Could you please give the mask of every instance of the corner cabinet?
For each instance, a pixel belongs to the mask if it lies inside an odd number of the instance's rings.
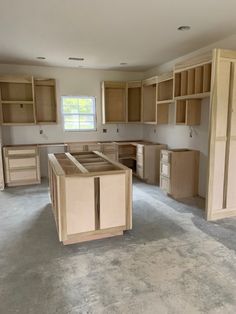
[[[2,76],[0,79],[0,116],[2,125],[33,125],[42,123],[46,124],[57,123],[57,108],[56,101],[55,80],[49,79],[37,79],[32,77],[8,76]]]

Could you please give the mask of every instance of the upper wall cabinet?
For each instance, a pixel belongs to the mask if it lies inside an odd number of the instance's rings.
[[[127,82],[127,122],[130,123],[138,123],[142,121],[142,85],[141,81],[130,81],[132,82]]]
[[[156,124],[157,122],[157,77],[153,77],[145,80],[142,82],[143,92],[143,113],[142,111],[143,117],[143,122],[149,124]]]
[[[33,78],[31,77],[0,77],[0,107],[1,121],[5,125],[35,124],[36,121],[34,101]]]
[[[142,103],[142,86],[141,81],[119,82],[102,82],[102,100],[103,124],[108,123],[140,123],[142,119],[141,113]]]
[[[33,125],[37,123],[56,123],[56,111],[55,80],[43,80],[35,79],[32,77],[9,77],[5,76],[0,78],[0,107],[1,125]]]
[[[55,84],[55,80],[53,79],[35,79],[34,81],[35,95],[36,117],[38,123],[41,124],[53,124],[57,122],[57,110],[56,101]]]
[[[200,56],[202,57],[197,60],[192,59],[192,62],[188,62],[176,65],[174,75],[174,95],[175,99],[204,98],[210,96],[211,86],[211,62],[212,58],[211,55]]]
[[[107,81],[102,83],[102,101],[103,123],[125,123],[126,121],[126,82],[109,82]]]

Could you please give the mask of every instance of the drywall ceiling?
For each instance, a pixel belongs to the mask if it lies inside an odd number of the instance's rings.
[[[236,6],[236,0],[175,0],[57,0],[0,0],[0,63],[12,63],[76,67],[81,66],[90,68],[109,69],[122,69],[139,71],[146,70],[154,66],[178,57],[212,43],[236,32],[236,22],[235,18]],[[187,32],[176,31],[180,25],[191,25],[191,30]],[[67,57],[84,57],[85,61],[69,61]],[[44,61],[36,60],[38,56],[47,57]],[[128,64],[121,66],[121,61]]]

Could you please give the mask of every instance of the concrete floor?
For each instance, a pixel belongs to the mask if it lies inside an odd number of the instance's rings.
[[[58,240],[48,196],[48,189],[46,181],[43,185],[8,189],[0,194],[0,314],[17,313],[27,314],[80,313],[157,313],[163,314],[188,313],[236,313],[236,219],[222,220],[218,222],[207,223],[203,218],[203,211],[192,206],[181,204],[163,195],[159,188],[136,181],[134,185],[134,199],[133,230],[120,237],[64,247]]]

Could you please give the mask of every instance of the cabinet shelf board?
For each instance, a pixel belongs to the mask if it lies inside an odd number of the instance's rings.
[[[7,100],[2,100],[2,102],[1,100],[2,104],[32,104],[34,103],[32,99],[32,101],[28,100],[13,100],[15,101]]]
[[[204,93],[194,94],[190,95],[180,96],[175,97],[175,100],[196,99],[200,99],[210,97],[210,92],[206,92]]]
[[[167,100],[157,101],[157,104],[169,104],[175,101],[173,100],[175,99],[169,99]]]

